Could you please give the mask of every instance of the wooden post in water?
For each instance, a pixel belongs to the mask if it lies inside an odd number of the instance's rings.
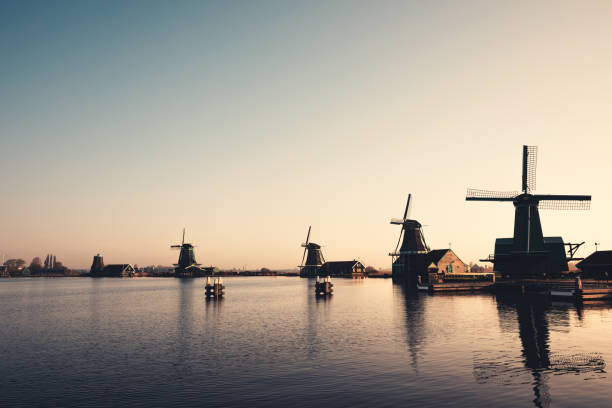
[[[207,282],[205,288],[205,294],[207,298],[220,298],[224,295],[224,291],[225,287],[222,284],[222,280],[220,277],[214,280],[214,281],[211,285],[211,281],[210,277],[207,277]]]
[[[318,296],[326,295],[330,295],[333,294],[333,284],[331,283],[331,279],[328,275],[322,283],[319,278],[321,277],[317,276],[315,286],[315,294]]]

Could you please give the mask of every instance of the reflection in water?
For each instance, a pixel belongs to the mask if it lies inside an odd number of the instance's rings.
[[[522,363],[531,375],[534,395],[533,403],[537,407],[549,407],[552,400],[548,384],[548,376],[552,374],[556,375],[572,373],[584,373],[589,372],[604,373],[605,363],[600,353],[558,354],[550,351],[549,342],[550,335],[549,322],[556,328],[569,326],[569,311],[567,307],[552,311],[546,299],[525,296],[517,297],[497,297],[499,318],[502,331],[508,331],[508,325],[512,318],[513,310],[518,324],[518,330],[522,348]],[[478,383],[493,381],[510,384],[514,381],[522,379],[523,369],[515,366],[509,361],[489,361],[485,357],[474,360],[474,375]]]
[[[383,279],[336,280],[337,293],[327,299],[314,297],[314,280],[265,277],[228,277],[231,295],[222,300],[205,301],[203,279],[184,280],[159,278],[90,280],[82,278],[1,280],[0,285],[0,355],[0,406],[167,407],[282,407],[369,408],[373,406],[459,407],[498,407],[535,406],[607,406],[612,397],[612,378],[605,378],[603,359],[596,354],[574,354],[584,350],[606,352],[612,329],[612,310],[584,310],[584,320],[578,321],[573,305],[517,303],[516,299],[504,300],[489,296],[422,295]]]
[[[308,278],[308,283],[305,287],[306,292],[304,298],[307,312],[305,330],[304,336],[305,340],[306,354],[308,360],[313,361],[317,359],[320,352],[325,341],[318,333],[319,329],[327,314],[331,312],[331,308],[333,304],[333,295],[315,295],[315,278]]]
[[[176,378],[180,380],[191,375],[192,369],[190,361],[190,350],[193,327],[193,306],[192,297],[197,281],[193,279],[179,279],[178,282],[179,287],[178,306],[177,332],[176,345],[177,345],[175,367],[181,367],[176,374]]]
[[[425,324],[424,297],[420,295],[415,289],[406,285],[394,284],[394,291],[401,294],[404,301],[406,325],[406,337],[411,361],[411,365],[415,373],[418,374],[418,357],[420,353],[425,334]]]

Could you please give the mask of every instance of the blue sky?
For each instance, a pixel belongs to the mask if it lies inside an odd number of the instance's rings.
[[[171,264],[177,255],[169,250],[184,226],[201,262],[226,267],[294,267],[301,259],[300,245],[309,224],[329,259],[359,258],[378,267],[387,266],[398,232],[388,218],[400,216],[408,192],[415,194],[413,216],[421,220],[432,248],[451,246],[466,262],[491,253],[495,237],[512,235],[512,206],[464,202],[466,186],[508,190],[519,188],[521,144],[540,145],[538,192],[594,194],[591,212],[542,214],[545,235],[562,235],[569,241],[605,242],[612,221],[606,209],[612,197],[607,187],[612,81],[610,6],[607,2],[464,2],[92,2],[1,2],[0,6],[0,138],[2,187],[0,253],[28,259],[51,251],[71,267],[87,267],[94,253],[102,253],[109,262]]]

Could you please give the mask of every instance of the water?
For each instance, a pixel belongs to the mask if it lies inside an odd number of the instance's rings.
[[[380,407],[417,406],[421,407],[526,406],[546,407],[607,406],[612,393],[612,379],[608,378],[606,362],[611,361],[612,313],[606,304],[578,308],[571,304],[497,298],[490,295],[429,296],[412,294],[387,279],[335,280],[335,293],[331,299],[315,299],[312,281],[297,278],[251,277],[224,279],[228,294],[222,301],[206,301],[203,296],[203,280],[137,278],[133,279],[45,278],[0,280],[0,406],[159,407],[350,407]]]

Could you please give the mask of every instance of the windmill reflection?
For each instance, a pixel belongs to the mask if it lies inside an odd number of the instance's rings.
[[[418,374],[418,356],[420,355],[425,335],[425,316],[424,307],[425,297],[418,294],[415,288],[409,285],[394,284],[394,292],[398,294],[399,298],[403,300],[405,313],[406,325],[406,335],[407,343],[411,360],[411,365],[414,370],[415,374]]]
[[[496,382],[511,384],[522,381],[526,368],[532,379],[534,397],[533,402],[535,407],[549,407],[552,401],[548,381],[550,375],[574,374],[591,372],[604,374],[605,362],[599,353],[558,354],[550,351],[549,341],[550,335],[549,324],[561,327],[568,325],[569,317],[569,308],[564,308],[552,311],[548,302],[544,299],[531,298],[527,296],[509,298],[498,296],[497,300],[501,331],[509,331],[509,321],[515,316],[518,323],[518,330],[522,348],[522,367],[513,363],[514,357],[505,355],[496,361],[495,357],[487,357],[475,359],[474,364],[474,376],[479,383]]]

